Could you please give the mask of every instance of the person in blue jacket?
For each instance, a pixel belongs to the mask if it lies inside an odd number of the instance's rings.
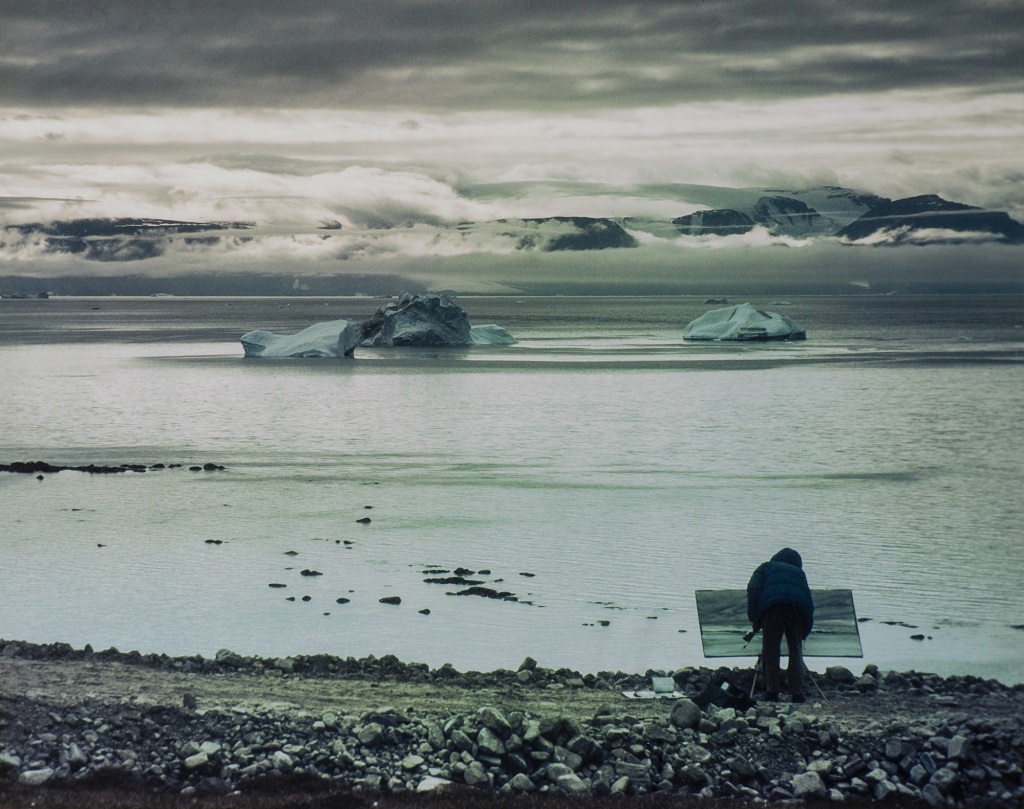
[[[752,635],[762,631],[762,649],[761,656],[766,686],[766,699],[773,701],[778,699],[781,677],[781,639],[785,636],[789,650],[787,674],[788,689],[794,702],[804,701],[802,643],[812,629],[814,609],[811,593],[802,565],[801,554],[790,548],[784,548],[755,570],[747,586],[748,617],[753,627]]]

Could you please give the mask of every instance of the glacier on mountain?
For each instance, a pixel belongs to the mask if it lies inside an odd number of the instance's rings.
[[[760,226],[773,236],[804,238],[820,235],[831,235],[839,226],[833,219],[824,216],[801,200],[792,197],[775,195],[760,197],[746,209],[712,209],[699,211],[671,220],[682,235],[701,236],[711,235],[724,236],[744,234]]]

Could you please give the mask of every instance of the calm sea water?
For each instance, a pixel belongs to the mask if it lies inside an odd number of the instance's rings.
[[[545,666],[630,671],[745,662],[703,658],[693,590],[744,587],[752,569],[784,545],[801,551],[812,587],[853,589],[866,659],[845,663],[1024,680],[1024,507],[1024,302],[1018,296],[850,297],[751,302],[787,313],[809,331],[803,344],[683,344],[682,327],[711,306],[693,298],[461,298],[472,322],[503,324],[521,341],[511,348],[358,350],[356,360],[244,360],[237,337],[254,327],[287,333],[326,319],[367,317],[382,302],[368,299],[62,299],[0,302],[0,462],[184,464],[185,468],[116,475],[0,475],[0,637],[182,654],[199,653],[379,655],[466,669],[514,668],[529,654]],[[462,588],[423,580],[457,568],[517,601],[448,595]],[[187,465],[221,463],[223,472],[189,472]]]

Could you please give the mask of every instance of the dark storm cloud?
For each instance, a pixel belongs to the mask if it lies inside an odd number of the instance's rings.
[[[770,6],[751,0],[691,2],[644,0],[511,0],[499,4],[469,0],[292,0],[288,2],[168,0],[0,0],[0,104],[44,106],[107,104],[126,105],[311,106],[529,109],[674,103],[697,100],[799,97],[823,93],[947,87],[966,89],[1018,89],[1021,64],[1019,33],[1024,14],[1016,0],[861,0],[857,3],[799,0]]]

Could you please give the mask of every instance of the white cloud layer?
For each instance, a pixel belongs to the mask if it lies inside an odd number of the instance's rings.
[[[760,0],[665,3],[658,0],[516,0],[490,5],[471,0],[295,0],[285,3],[101,0],[82,4],[5,0],[0,36],[0,225],[104,216],[254,222],[257,228],[210,243],[176,241],[155,258],[127,263],[133,272],[174,272],[176,267],[252,267],[257,273],[288,265],[317,273],[327,267],[399,262],[408,274],[416,262],[481,262],[513,256],[510,238],[480,227],[471,234],[450,229],[458,222],[553,216],[634,217],[640,249],[591,260],[628,278],[636,256],[671,263],[685,253],[748,258],[756,251],[809,255],[808,242],[754,230],[742,236],[678,239],[668,220],[719,204],[705,186],[791,190],[833,184],[892,198],[930,194],[1024,218],[1024,83],[1020,74],[1019,4],[1003,0],[865,0],[852,4],[793,2],[767,8]],[[39,243],[7,238],[0,270],[53,271],[74,259],[47,254]],[[873,236],[877,243],[921,241],[921,233]],[[575,260],[546,257],[544,267],[575,272]],[[341,223],[341,231],[322,231],[324,222]]]
[[[0,178],[7,197],[53,199],[0,209],[4,222],[91,215],[213,219],[250,219],[265,224],[309,225],[329,216],[354,225],[453,221],[503,216],[684,214],[693,210],[632,191],[638,186],[684,183],[793,188],[836,183],[896,198],[933,192],[970,204],[1024,214],[1024,155],[1012,145],[1024,141],[1024,95],[996,94],[978,98],[939,92],[790,100],[771,103],[718,102],[573,114],[465,113],[450,115],[323,111],[152,110],[146,114],[78,109],[43,115],[22,110],[0,116]],[[604,194],[548,195],[539,187],[529,197],[472,199],[475,185],[527,181],[569,181],[607,186]]]

